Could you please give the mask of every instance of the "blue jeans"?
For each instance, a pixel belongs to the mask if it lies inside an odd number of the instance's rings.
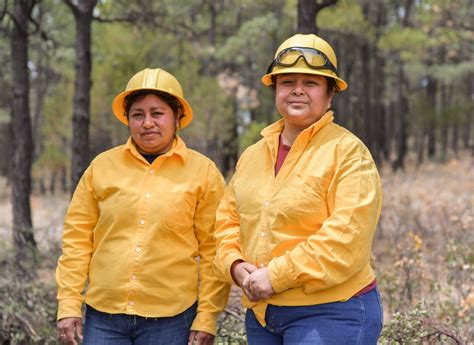
[[[84,334],[83,345],[143,345],[147,344],[160,345],[187,345],[191,325],[196,315],[197,303],[182,313],[172,317],[168,317],[148,318],[134,315],[120,314],[110,314],[99,311],[87,305],[84,327]]]
[[[247,309],[245,322],[248,342],[249,345],[276,345],[280,344],[291,345],[301,344],[322,345],[365,345],[376,344],[382,328],[383,318],[383,311],[380,296],[377,288],[359,297],[353,297],[347,301],[305,306],[282,306],[268,305],[266,313],[266,328],[260,325],[251,309]]]

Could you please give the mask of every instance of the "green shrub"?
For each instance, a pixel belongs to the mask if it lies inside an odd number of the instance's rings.
[[[420,302],[412,309],[404,313],[396,313],[392,316],[390,321],[383,328],[381,337],[378,342],[381,344],[464,344],[466,343],[457,332],[453,328],[448,321],[444,322],[439,321],[434,313],[424,302]]]
[[[32,283],[7,274],[0,278],[0,314],[0,344],[56,344],[55,318],[56,310],[56,304],[55,299],[56,289],[54,285],[47,285],[43,283]]]

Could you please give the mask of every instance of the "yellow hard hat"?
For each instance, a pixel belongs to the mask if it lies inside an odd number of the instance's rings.
[[[128,120],[125,113],[124,102],[126,96],[135,91],[142,90],[155,90],[167,93],[175,97],[182,104],[182,112],[180,120],[180,128],[184,128],[192,121],[193,115],[192,109],[188,102],[184,98],[183,90],[177,79],[171,73],[159,68],[153,69],[147,68],[135,74],[129,81],[124,91],[115,97],[112,104],[112,108],[115,116],[123,123],[128,126]]]
[[[261,79],[262,83],[267,86],[273,85],[272,76],[285,73],[297,73],[314,74],[332,78],[336,81],[339,91],[343,91],[348,86],[346,82],[337,75],[337,59],[334,51],[328,42],[316,35],[312,34],[296,34],[283,42],[276,51],[273,62],[270,65],[267,72]]]

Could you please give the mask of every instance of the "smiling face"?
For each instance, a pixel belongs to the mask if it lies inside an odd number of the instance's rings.
[[[308,127],[321,118],[326,112],[330,108],[333,96],[333,92],[328,90],[328,84],[325,77],[319,75],[298,73],[296,74],[281,74],[276,76],[276,83],[275,104],[278,111],[282,116],[285,122],[285,127],[291,127],[301,130]]]
[[[171,148],[175,134],[178,125],[176,117],[171,107],[157,95],[152,94],[148,94],[137,99],[130,107],[128,114],[129,127],[132,138],[137,146],[139,152],[147,154],[159,154],[166,153]]]

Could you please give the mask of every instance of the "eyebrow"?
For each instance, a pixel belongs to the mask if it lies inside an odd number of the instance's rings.
[[[133,108],[133,104],[130,108],[130,111],[143,111],[143,108],[139,107],[135,108]],[[164,108],[165,107],[159,106],[155,107],[150,108],[150,110],[160,110]]]

